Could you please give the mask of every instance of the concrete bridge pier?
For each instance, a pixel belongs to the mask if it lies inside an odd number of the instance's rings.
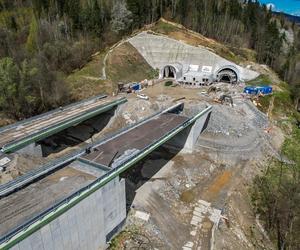
[[[22,148],[17,152],[20,154],[34,156],[38,157],[42,157],[43,155],[42,146],[39,144],[35,142],[32,143],[28,145],[23,148]]]
[[[166,143],[166,146],[171,148],[182,149],[181,151],[188,153],[193,151],[197,141],[200,135],[206,128],[208,124],[210,118],[211,112],[210,112],[205,115],[202,116],[193,123],[178,134]]]

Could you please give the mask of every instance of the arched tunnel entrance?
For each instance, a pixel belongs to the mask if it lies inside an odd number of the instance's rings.
[[[238,76],[236,72],[233,70],[229,68],[225,68],[225,69],[220,70],[217,75],[217,81],[219,82],[223,82],[227,83],[236,84],[238,80]]]
[[[165,66],[163,70],[163,78],[174,78],[175,80],[176,76],[176,71],[175,67],[168,65],[169,66]]]

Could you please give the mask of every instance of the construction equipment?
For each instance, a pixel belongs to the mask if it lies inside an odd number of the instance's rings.
[[[222,91],[221,90],[219,87],[212,86],[208,89],[207,94],[208,94],[212,92]]]
[[[216,101],[214,102],[221,103],[222,105],[228,103],[233,107],[233,100],[231,96],[229,95],[223,94],[225,95],[221,95],[217,100],[217,98],[213,100]]]

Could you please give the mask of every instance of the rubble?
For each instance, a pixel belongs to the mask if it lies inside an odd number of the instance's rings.
[[[149,220],[150,216],[150,214],[145,212],[140,211],[136,211],[135,213],[135,217],[147,222]]]
[[[210,132],[218,134],[222,134],[227,136],[231,136],[240,137],[247,134],[251,129],[251,125],[244,116],[240,114],[234,109],[230,107],[226,106],[214,105],[213,110],[210,121],[207,128],[207,131]]]
[[[207,94],[207,87],[197,90],[189,90],[179,87],[174,88],[164,87],[163,82],[160,86],[154,86],[145,90],[151,101],[159,108],[174,100],[184,97],[186,98],[181,100],[185,103],[185,115],[191,115],[208,105],[213,105],[213,111],[206,130],[197,141],[198,146],[192,153],[186,154],[182,152],[172,153],[161,150],[156,152],[141,168],[141,175],[143,179],[139,181],[133,202],[134,207],[151,214],[151,218],[142,226],[149,238],[159,236],[158,242],[162,245],[157,249],[219,249],[226,238],[226,248],[231,249],[253,249],[252,242],[247,231],[250,223],[248,217],[245,223],[238,221],[227,203],[234,188],[242,189],[240,179],[251,178],[259,171],[259,167],[253,167],[265,158],[264,149],[270,135],[263,132],[269,126],[267,117],[261,112],[246,98],[241,94],[243,87],[238,85],[218,84],[219,92]],[[225,93],[231,95],[234,103],[233,107],[214,103],[213,99]],[[242,213],[245,205],[245,200],[241,200],[233,206],[235,210],[241,211],[242,217],[247,215]],[[138,221],[133,222],[132,218],[128,218],[127,225],[141,225]],[[256,224],[254,217],[252,223]],[[230,229],[231,225],[234,229]]]

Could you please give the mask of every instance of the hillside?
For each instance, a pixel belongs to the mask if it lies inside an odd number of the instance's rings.
[[[72,95],[66,80],[68,76],[75,71],[79,71],[91,60],[91,56],[97,52],[104,53],[114,44],[146,25],[153,26],[161,17],[170,21],[158,22],[153,28],[154,32],[164,33],[178,40],[184,40],[188,43],[208,47],[224,58],[239,64],[248,61],[255,61],[261,64],[266,64],[278,73],[282,79],[294,85],[298,84],[298,67],[299,41],[298,37],[300,33],[298,27],[292,27],[287,19],[276,17],[257,2],[249,1],[246,5],[237,0],[230,1],[212,0],[194,1],[172,0],[160,0],[154,3],[146,1],[132,0],[119,0],[114,2],[106,0],[74,1],[16,1],[0,0],[0,35],[1,39],[0,56],[1,60],[0,67],[2,74],[2,92],[7,93],[0,104],[0,108],[8,118],[17,120],[34,115],[73,101],[77,97]],[[289,27],[290,37],[295,37],[294,44],[289,44],[286,48],[281,31]],[[98,76],[94,75],[90,80],[89,85],[93,86]],[[11,90],[18,88],[22,94],[18,95]],[[188,32],[177,32],[178,28],[183,30],[188,27]],[[5,75],[9,70],[11,77],[7,79]],[[52,89],[53,95],[46,95]],[[113,83],[106,82],[107,86]],[[23,84],[15,84],[21,82],[22,78]]]
[[[300,17],[298,16],[296,16],[284,13],[276,12],[274,12],[275,14],[279,16],[282,15],[288,20],[291,22],[295,22],[296,24],[300,25]]]
[[[152,78],[156,75],[154,71],[135,49],[128,43],[123,43],[113,49],[101,52],[98,52],[92,57],[90,62],[77,71],[69,75],[66,79],[71,91],[73,99],[83,99],[95,95],[95,93],[104,93],[111,94],[117,91],[117,84],[121,82],[125,83],[130,82],[134,82]],[[106,74],[106,80],[103,76],[103,69]]]
[[[267,75],[271,80],[266,81],[262,78],[259,78],[257,84],[263,83],[278,84],[281,82],[277,74],[272,71],[269,67],[255,63],[255,52],[249,49],[234,48],[218,42],[212,39],[207,38],[200,34],[190,30],[181,25],[168,21],[164,19],[160,19],[159,21],[150,26],[147,26],[136,32],[130,37],[124,39],[105,51],[97,53],[87,65],[77,72],[71,74],[67,79],[74,94],[74,98],[79,98],[90,95],[90,93],[97,92],[103,90],[104,92],[111,93],[116,90],[117,82],[132,82],[141,81],[145,79],[151,79],[156,76],[155,67],[151,67],[132,45],[128,41],[137,36],[141,32],[146,32],[169,37],[173,39],[195,47],[203,47],[208,55],[212,52],[227,60],[234,62],[243,67],[250,66],[252,69],[260,74]],[[103,80],[103,71],[105,63],[105,71],[107,79]],[[173,54],[175,58],[180,56],[177,51]]]

